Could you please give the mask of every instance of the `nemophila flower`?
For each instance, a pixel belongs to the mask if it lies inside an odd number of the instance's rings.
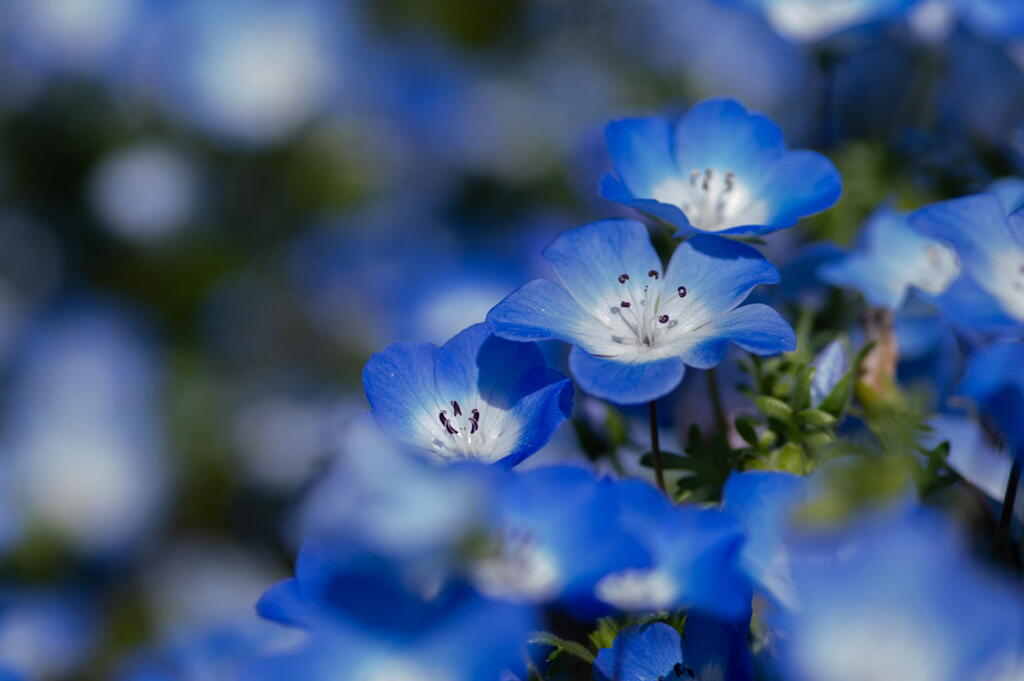
[[[594,663],[594,681],[744,681],[752,678],[752,662],[746,639],[749,619],[738,623],[726,623],[691,613],[686,620],[684,636],[671,626],[661,622],[632,626],[618,633],[611,648],[600,649]]]
[[[909,216],[911,226],[925,236],[949,244],[956,252],[961,262],[963,275],[942,303],[943,307],[957,323],[986,331],[1019,328],[1024,321],[1024,210],[1008,214],[1001,200],[992,194],[978,194],[933,204],[919,210]]]
[[[816,42],[830,38],[848,30],[867,26],[878,21],[898,16],[918,0],[718,0],[721,4],[748,9],[762,13],[765,19],[783,36],[798,42]]]
[[[1024,411],[1024,346],[1019,342],[1000,342],[975,351],[970,357],[965,377],[961,385],[961,392],[975,401],[997,424],[1013,450],[1024,447],[1024,419],[1020,418]]]
[[[776,311],[762,304],[739,306],[756,285],[778,281],[778,271],[752,247],[717,237],[699,236],[678,246],[667,268],[663,267],[641,222],[605,219],[560,235],[543,253],[560,283],[544,279],[533,280],[508,296],[487,315],[496,335],[519,341],[555,339],[574,344],[569,363],[574,376],[585,392],[623,405],[652,401],[671,392],[680,383],[686,365],[707,370],[720,362],[730,342],[758,355],[770,355],[794,349],[796,339],[790,326]]]
[[[821,404],[835,388],[850,368],[850,358],[844,342],[837,338],[827,345],[817,356],[811,364],[815,369],[810,388],[811,404],[816,407]]]
[[[363,371],[363,386],[378,425],[401,442],[428,452],[431,458],[444,462],[471,460],[513,466],[542,447],[571,412],[573,391],[570,380],[546,366],[540,348],[534,343],[518,343],[493,336],[487,324],[478,324],[465,329],[441,347],[429,343],[397,342],[371,357]]]
[[[740,567],[740,554],[744,539],[742,530],[733,518],[715,509],[703,509],[693,506],[674,506],[665,495],[647,483],[636,481],[624,481],[617,486],[624,526],[638,537],[653,559],[648,568],[631,568],[611,573],[598,582],[596,592],[598,599],[621,610],[634,613],[655,612],[684,607],[731,620],[740,619],[749,610],[751,599],[750,585]]]
[[[415,574],[401,564],[364,551],[349,542],[312,542],[305,543],[297,559],[295,577],[272,588],[261,600],[257,609],[267,618],[307,630],[301,645],[254,665],[252,678],[285,681],[298,678],[319,681],[381,679],[400,681],[429,678],[456,681],[494,681],[502,670],[520,668],[522,645],[535,626],[533,608],[488,600],[464,583],[449,581],[435,574]]]
[[[596,582],[613,571],[650,566],[650,557],[644,546],[624,527],[616,483],[607,479],[598,480],[587,470],[565,466],[554,466],[518,474],[509,474],[500,486],[496,515],[488,534],[489,541],[471,567],[473,581],[481,592],[495,598],[543,603],[557,601],[580,614],[598,613],[593,595]]]
[[[854,289],[862,294],[870,305],[895,310],[902,305],[910,288],[914,287],[930,294],[937,295],[945,291],[959,273],[959,264],[953,251],[941,243],[923,236],[911,228],[905,215],[883,205],[871,216],[860,232],[856,247],[840,259],[823,265],[820,270],[820,277],[830,284]]]
[[[773,621],[782,642],[781,657],[786,676],[796,681],[852,681],[856,679],[900,679],[904,681],[951,681],[1019,678],[1024,660],[1020,656],[1020,642],[1024,633],[1024,601],[1016,588],[995,579],[972,561],[946,520],[919,510],[904,517],[874,518],[825,537],[806,538],[797,550],[819,556],[823,550],[833,556],[832,560],[800,560],[793,562],[793,583],[800,607],[779,613]]]
[[[764,115],[750,112],[735,100],[711,99],[694,106],[673,125],[659,118],[625,119],[608,124],[605,141],[616,173],[603,177],[600,191],[605,198],[636,209],[678,228],[678,237],[703,232],[726,234],[759,234],[790,227],[802,217],[825,210],[834,204],[841,193],[841,178],[829,159],[813,151],[789,150],[777,125]]]

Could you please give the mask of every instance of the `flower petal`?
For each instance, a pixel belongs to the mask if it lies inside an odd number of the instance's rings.
[[[842,192],[841,176],[831,161],[823,155],[812,151],[798,150],[788,152],[776,161],[767,172],[764,186],[759,192],[771,208],[769,221],[776,228],[793,226],[800,218],[826,210],[836,203]]]
[[[647,197],[652,196],[655,188],[667,179],[678,174],[671,152],[672,134],[669,125],[665,120],[657,118],[615,120],[606,126],[605,135],[607,150],[619,179],[632,195]]]
[[[771,355],[794,350],[796,346],[795,333],[789,324],[777,311],[763,304],[751,304],[739,308],[699,328],[673,339],[665,350],[678,354],[685,365],[706,370],[717,365],[725,355],[728,343],[733,342],[749,352],[759,355]]]
[[[577,346],[572,349],[569,360],[570,370],[582,389],[589,394],[619,404],[640,404],[660,398],[674,390],[681,382],[685,368],[678,358],[672,357],[644,363],[626,363],[595,357]]]
[[[682,638],[674,628],[662,622],[655,622],[645,625],[636,625],[619,633],[614,640],[613,648],[599,650],[594,663],[594,681],[651,681],[661,678],[674,678],[675,665],[683,663]]]
[[[574,391],[572,381],[559,372],[548,368],[538,368],[524,376],[516,390],[524,395],[514,406],[509,422],[517,424],[517,433],[502,433],[502,438],[510,438],[512,450],[498,462],[503,466],[513,467],[548,443],[555,432],[572,414]]]
[[[604,198],[626,206],[662,221],[679,229],[677,236],[688,235],[697,231],[690,223],[688,218],[679,207],[673,204],[665,203],[652,198],[641,198],[636,196],[618,179],[609,174],[602,178],[600,186],[600,194]]]
[[[429,448],[438,410],[445,404],[439,395],[434,377],[434,364],[439,348],[431,343],[397,342],[390,345],[370,358],[362,372],[363,387],[374,417],[381,428],[400,441],[412,446]]]
[[[763,115],[749,112],[742,104],[730,99],[708,99],[694,106],[679,120],[675,132],[675,148],[676,166],[683,175],[694,169],[716,168],[746,175],[755,176],[786,151],[781,130],[772,120]]]
[[[263,618],[291,626],[305,626],[308,619],[308,604],[303,597],[295,579],[291,578],[279,582],[270,587],[259,599],[256,606],[257,613]]]

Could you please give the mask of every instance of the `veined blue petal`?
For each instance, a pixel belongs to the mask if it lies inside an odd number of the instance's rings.
[[[500,302],[488,313],[487,320],[496,335],[515,341],[559,340],[595,349],[606,347],[609,341],[609,332],[601,326],[597,320],[586,312],[561,286],[547,279],[539,279],[527,283]]]
[[[480,402],[502,409],[508,409],[526,393],[520,392],[520,384],[524,375],[536,369],[545,367],[544,355],[536,344],[510,341],[493,335],[490,326],[485,322],[468,327],[452,338],[437,352],[434,365],[435,377],[438,393],[446,400],[442,404],[455,400],[466,406]]]
[[[381,427],[393,437],[411,446],[429,448],[431,443],[429,433],[433,432],[439,405],[445,404],[437,389],[434,376],[434,361],[439,349],[434,344],[407,342],[398,342],[373,355],[364,368],[362,374],[363,386],[375,419]]]
[[[754,248],[748,245],[716,236],[702,235],[680,244],[673,254],[664,276],[667,287],[685,286],[686,296],[680,300],[673,300],[673,316],[679,320],[683,329],[695,329],[737,307],[757,285],[779,282],[778,270]]]
[[[629,207],[669,224],[680,228],[677,237],[701,232],[693,227],[679,206],[670,203],[666,203],[650,198],[641,198],[633,194],[620,180],[609,174],[603,177],[600,184],[600,194],[603,198]]]
[[[572,414],[574,389],[571,381],[559,372],[545,368],[538,368],[523,377],[516,391],[526,396],[518,400],[512,410],[511,422],[518,424],[512,450],[497,463],[503,466],[512,467],[547,444],[556,431]]]
[[[658,185],[678,173],[671,153],[672,133],[667,121],[657,118],[615,120],[606,126],[605,135],[607,148],[619,179],[631,194],[638,196],[651,196]]]
[[[766,182],[761,192],[770,207],[770,223],[777,228],[792,226],[802,217],[821,212],[833,206],[839,198],[842,190],[841,176],[831,161],[826,157],[816,152],[803,150],[789,152],[777,160],[766,172]]]
[[[759,173],[784,153],[785,149],[782,133],[778,126],[766,116],[750,112],[740,103],[729,99],[708,99],[694,106],[679,120],[675,130],[675,146],[676,166],[683,175],[695,170],[702,172],[707,168],[727,169],[739,173]]]
[[[612,648],[600,649],[594,663],[594,681],[653,681],[677,678],[675,668],[684,662],[683,657],[682,638],[676,630],[667,624],[658,622],[645,625],[637,625],[624,630],[617,635]]]
[[[777,311],[763,304],[752,304],[741,307],[673,340],[670,347],[687,366],[703,369],[708,369],[717,365],[726,354],[728,343],[732,342],[751,353],[766,356],[794,350],[796,346],[795,333],[789,324]]]
[[[685,368],[683,362],[674,357],[643,363],[627,363],[596,357],[577,346],[571,350],[569,361],[570,370],[582,389],[589,394],[619,404],[637,404],[649,402],[664,396],[676,388],[682,380]]]
[[[624,287],[631,288],[642,287],[651,271],[662,274],[662,264],[650,241],[648,230],[641,222],[616,219],[594,222],[560,235],[545,250],[543,255],[566,290],[584,309],[592,314],[618,306]],[[629,277],[624,284],[618,280],[623,273]]]

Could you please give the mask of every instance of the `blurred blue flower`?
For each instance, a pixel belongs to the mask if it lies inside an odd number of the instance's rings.
[[[720,622],[691,612],[687,617],[683,637],[673,627],[661,622],[632,626],[618,633],[612,648],[601,649],[597,654],[594,665],[594,681],[677,681],[689,679],[700,681],[747,681],[752,678],[752,662],[746,639],[748,619],[738,624]]]
[[[51,590],[43,591],[27,588],[13,589],[7,586],[0,595],[0,668],[10,669],[18,678],[31,679],[66,678],[72,675],[95,649],[102,639],[104,630],[95,601],[78,592],[65,590]]]
[[[1011,329],[1017,332],[1024,321],[1024,210],[1008,215],[1001,200],[992,194],[978,194],[929,205],[910,215],[909,222],[921,234],[953,246],[961,262],[964,280],[956,283],[942,302],[943,308],[958,322],[976,327],[978,331]]]
[[[750,112],[735,100],[711,99],[698,104],[680,118],[674,127],[662,119],[626,119],[610,123],[606,130],[607,147],[617,175],[605,175],[600,186],[603,197],[631,207],[678,228],[678,237],[704,232],[727,234],[760,234],[793,226],[800,218],[827,209],[839,199],[842,179],[828,158],[812,151],[789,151],[778,126],[764,115]]]
[[[922,510],[902,517],[872,518],[828,536],[807,538],[798,549],[820,557],[823,547],[834,557],[830,560],[795,560],[792,578],[800,607],[779,613],[774,622],[781,634],[783,668],[794,681],[844,681],[864,678],[912,681],[959,681],[963,679],[1018,678],[1023,669],[1019,643],[1024,635],[1024,603],[1018,590],[993,578],[971,560],[947,521]]]
[[[299,553],[295,578],[274,586],[259,602],[259,612],[267,618],[307,629],[308,635],[296,650],[258,662],[249,678],[273,680],[307,679],[311,681],[380,678],[389,680],[430,678],[475,681],[493,681],[502,670],[520,668],[522,645],[535,623],[532,608],[484,599],[463,583],[438,580],[437,575],[411,575],[396,562],[361,551],[350,542],[308,542]]]
[[[274,638],[281,639],[280,632],[271,632],[271,625],[256,626],[225,626],[190,630],[134,653],[120,665],[120,669],[114,677],[115,681],[242,681],[244,672],[259,656],[264,655],[281,643]]]
[[[1024,419],[1020,418],[1024,410],[1024,345],[1017,341],[996,343],[974,351],[971,355],[961,387],[961,392],[975,401],[984,411],[988,413],[1006,438],[1011,449],[1024,456]]]
[[[446,462],[468,460],[514,466],[546,444],[563,421],[571,415],[573,391],[571,380],[546,366],[542,352],[536,344],[511,342],[493,335],[488,324],[478,324],[465,329],[441,347],[428,343],[396,342],[370,358],[363,371],[363,385],[375,419],[385,431],[406,444],[428,452],[433,459]]]
[[[749,583],[742,571],[740,559],[744,538],[741,528],[732,517],[715,509],[701,509],[695,506],[674,506],[665,495],[647,483],[634,480],[621,482],[617,487],[621,502],[624,526],[639,538],[654,560],[650,568],[630,568],[609,574],[597,583],[596,593],[599,600],[631,613],[656,612],[682,607],[730,620],[739,620],[749,613],[752,594]]]
[[[821,278],[831,284],[851,288],[862,293],[870,305],[895,310],[902,305],[911,286],[934,295],[942,294],[959,274],[959,264],[953,251],[941,243],[922,236],[911,228],[904,215],[884,205],[870,217],[859,233],[856,247],[841,259],[823,264],[819,271]]]
[[[574,376],[586,393],[622,404],[636,404],[660,398],[679,386],[686,365],[706,369],[719,364],[730,342],[758,355],[770,355],[794,349],[796,337],[787,322],[774,310],[758,303],[737,308],[755,286],[778,281],[778,272],[753,247],[716,237],[700,236],[678,246],[665,270],[643,225],[634,221],[605,219],[560,235],[544,252],[561,285],[543,278],[528,283],[500,302],[487,316],[497,335],[520,341],[555,339],[574,344],[569,363]]]
[[[876,22],[898,16],[914,4],[918,0],[717,0],[722,4],[761,12],[766,20],[783,36],[798,42],[816,42],[834,37],[848,30],[867,26]]]
[[[472,564],[471,573],[478,590],[493,598],[540,603],[557,601],[576,613],[594,613],[594,585],[607,574],[624,569],[650,567],[650,557],[643,545],[624,528],[615,483],[609,480],[598,480],[587,470],[565,466],[554,466],[507,476],[498,492],[497,511],[489,534],[491,543]]]
[[[850,368],[851,361],[845,344],[841,339],[837,338],[827,345],[816,357],[811,364],[815,369],[810,388],[811,400],[812,405],[817,406],[830,394]]]

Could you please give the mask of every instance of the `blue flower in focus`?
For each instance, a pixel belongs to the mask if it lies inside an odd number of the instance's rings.
[[[532,608],[484,599],[464,583],[443,581],[435,574],[411,574],[393,561],[360,550],[348,542],[307,541],[298,558],[295,577],[273,587],[257,605],[261,614],[270,619],[305,629],[309,633],[297,650],[258,662],[250,678],[267,680],[352,681],[370,678],[394,680],[433,678],[475,681],[494,681],[502,670],[521,667],[521,647],[535,624]]]
[[[473,581],[482,593],[495,598],[541,603],[558,601],[574,612],[591,614],[598,611],[593,595],[596,583],[612,571],[649,567],[651,558],[644,546],[624,527],[616,484],[609,480],[597,480],[586,470],[565,466],[553,466],[518,474],[509,474],[499,492],[498,508],[491,533],[492,548],[477,558],[472,566]]]
[[[848,30],[867,26],[882,20],[898,16],[918,0],[717,0],[722,4],[760,12],[780,35],[798,42],[815,42],[828,39]]]
[[[429,452],[432,458],[446,462],[470,460],[514,466],[544,445],[571,412],[573,392],[571,380],[546,366],[540,348],[534,343],[517,343],[493,336],[487,324],[477,324],[464,330],[441,347],[429,343],[395,342],[371,357],[363,371],[363,386],[377,423],[392,436],[410,446]]]
[[[942,307],[956,323],[982,331],[1018,331],[1024,320],[1024,210],[1009,214],[1003,203],[997,196],[985,193],[940,202],[918,210],[908,218],[911,226],[925,236],[949,244],[956,252],[960,260],[963,274],[942,302]]]
[[[1024,602],[1019,591],[992,578],[968,556],[945,520],[921,511],[902,518],[876,518],[825,538],[807,539],[798,549],[820,557],[822,548],[834,557],[830,560],[800,560],[793,562],[793,582],[800,607],[780,613],[774,623],[781,634],[783,667],[793,681],[851,681],[855,679],[899,679],[903,681],[959,681],[963,679],[1016,679],[1024,669],[1019,647],[1024,633]]]
[[[820,270],[821,278],[834,285],[851,288],[863,294],[870,305],[895,310],[902,305],[910,288],[914,287],[930,294],[937,295],[945,291],[959,273],[959,264],[953,251],[941,243],[922,236],[909,226],[904,215],[888,207],[881,207],[869,219],[858,236],[857,246],[843,258],[823,265]]]
[[[636,209],[678,228],[678,237],[703,232],[726,234],[761,234],[793,226],[802,217],[825,210],[836,202],[842,189],[839,173],[828,159],[814,151],[789,151],[778,126],[764,115],[750,112],[735,100],[711,99],[696,105],[673,126],[661,118],[626,119],[610,123],[606,130],[607,147],[616,173],[604,176],[601,185],[602,197]]]
[[[663,397],[679,385],[686,365],[707,370],[720,362],[730,342],[758,355],[770,355],[794,349],[795,337],[790,325],[775,311],[762,303],[738,307],[756,285],[777,282],[779,272],[752,247],[717,237],[700,236],[678,246],[667,268],[663,267],[643,224],[627,220],[604,220],[562,234],[543,253],[561,284],[545,279],[533,280],[508,296],[487,315],[496,335],[519,341],[555,339],[574,344],[569,363],[574,376],[586,393],[621,404],[637,404]]]
[[[694,506],[674,506],[665,495],[646,483],[638,481],[624,481],[618,485],[624,526],[642,541],[653,560],[650,568],[631,568],[609,574],[596,585],[597,598],[621,610],[634,613],[655,612],[684,607],[733,621],[741,619],[749,612],[752,594],[749,583],[741,568],[740,559],[744,538],[742,530],[732,517],[715,509],[701,509]]]

